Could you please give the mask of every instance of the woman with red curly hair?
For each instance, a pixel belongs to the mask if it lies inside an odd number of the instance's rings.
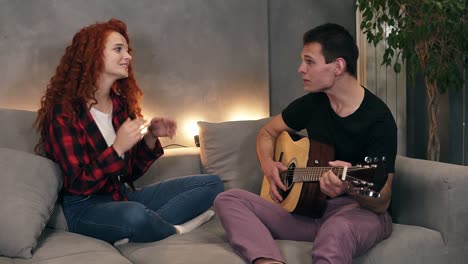
[[[64,55],[41,100],[41,104],[35,124],[41,136],[35,151],[43,149],[46,156],[59,164],[63,175],[62,205],[70,231],[118,244],[129,241],[138,242],[147,242],[159,240],[174,234],[189,232],[211,218],[214,213],[210,208],[216,195],[223,191],[223,184],[216,175],[200,175],[180,178],[154,184],[138,190],[133,187],[133,181],[139,178],[163,152],[159,137],[174,137],[176,130],[176,121],[164,118],[154,118],[146,125],[139,105],[142,93],[135,80],[132,68],[132,52],[126,26],[122,21],[112,19],[107,22],[93,24],[80,30],[74,37],[71,45],[67,47]]]

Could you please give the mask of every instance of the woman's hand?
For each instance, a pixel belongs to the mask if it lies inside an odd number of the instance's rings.
[[[113,146],[118,155],[121,156],[135,145],[136,143],[140,141],[143,136],[142,132],[145,128],[144,124],[146,120],[139,118],[132,120],[128,117],[127,120],[121,125],[116,134],[116,137]]]
[[[164,118],[153,118],[150,123],[148,127],[148,134],[152,136],[153,138],[162,137],[168,137],[172,139],[175,135],[176,133],[177,125],[175,121],[170,119]]]

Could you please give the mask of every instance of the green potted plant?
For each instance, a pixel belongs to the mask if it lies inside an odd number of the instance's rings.
[[[467,19],[466,0],[356,0],[357,7],[362,15],[360,28],[366,36],[368,42],[375,46],[385,39],[386,44],[383,56],[383,64],[387,66],[393,65],[394,71],[398,73],[401,69],[401,62],[406,62],[410,79],[413,80],[416,73],[421,73],[425,81],[429,131],[428,132],[427,156],[428,160],[439,160],[440,151],[439,130],[437,117],[439,109],[439,95],[450,89],[459,89],[463,87],[464,73],[467,63],[468,31]]]

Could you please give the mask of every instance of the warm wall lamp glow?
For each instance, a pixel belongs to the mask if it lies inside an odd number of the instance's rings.
[[[190,120],[186,122],[185,127],[185,133],[188,135],[193,136],[198,134],[199,130],[197,123],[198,122],[194,120]]]
[[[185,122],[185,131],[184,131],[187,136],[194,139],[195,145],[198,147],[200,147],[199,136],[199,128],[197,124],[197,121],[199,120],[189,120]]]
[[[213,117],[212,115],[210,119],[214,118],[213,122],[239,121],[242,120],[255,120],[263,118],[268,116],[268,112],[262,111],[258,109],[255,105],[247,105],[243,104],[241,105],[236,105],[236,106],[219,113]],[[198,121],[208,120],[203,115],[197,114],[188,114],[176,120],[178,124],[177,137],[173,140],[178,140],[184,142],[194,142],[195,146],[199,147],[200,145]],[[159,115],[152,113],[143,113],[146,120],[149,120],[151,117]],[[169,144],[172,145],[178,145],[179,147],[183,147],[188,144]]]
[[[255,111],[251,109],[251,110],[247,111],[245,110],[241,110],[233,111],[225,117],[224,121],[230,121],[251,120],[255,120],[266,117],[265,114],[260,113],[259,111]],[[197,147],[200,147],[199,132],[199,128],[197,124],[198,120],[205,120],[202,118],[193,118],[184,120],[184,134],[191,139],[193,139]]]

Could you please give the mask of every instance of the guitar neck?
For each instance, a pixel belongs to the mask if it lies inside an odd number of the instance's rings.
[[[295,168],[292,173],[293,173],[293,182],[314,182],[319,181],[323,174],[331,169],[333,173],[339,177],[343,174],[344,170],[344,167],[308,167],[306,168]],[[289,174],[290,172],[288,171],[283,173],[285,174]]]

